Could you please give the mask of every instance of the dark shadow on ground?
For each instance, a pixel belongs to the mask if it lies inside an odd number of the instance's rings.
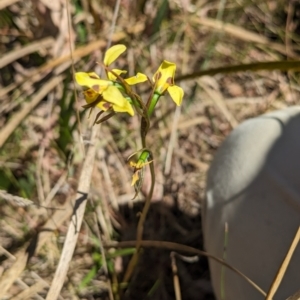
[[[175,298],[171,266],[170,251],[161,249],[152,249],[143,249],[138,265],[134,274],[130,285],[123,296],[122,300],[148,299],[159,300],[170,300]],[[144,235],[144,240],[156,240],[176,242],[203,250],[203,242],[201,226],[201,218],[200,214],[192,217],[183,213],[176,205],[169,207],[160,202],[152,205],[149,212],[145,226]],[[186,262],[177,257],[176,261],[180,283],[181,295],[183,300],[211,300],[215,299],[212,293],[212,289],[210,283],[207,258],[203,257],[199,257],[196,261],[190,262]],[[131,207],[127,205],[120,208],[120,213],[124,219],[123,221],[125,225],[120,232],[120,241],[135,240],[139,212],[142,210],[143,203],[139,203]],[[128,257],[124,262],[124,271],[129,260]],[[181,254],[188,256],[185,252]]]

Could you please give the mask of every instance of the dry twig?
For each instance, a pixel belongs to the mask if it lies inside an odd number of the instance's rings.
[[[297,246],[300,241],[300,227],[299,227],[294,238],[292,243],[284,260],[274,280],[266,297],[266,300],[271,300],[275,294],[283,278],[288,266],[294,252]]]

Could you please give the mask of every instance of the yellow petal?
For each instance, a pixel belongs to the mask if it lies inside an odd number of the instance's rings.
[[[169,86],[169,88],[167,89],[171,97],[178,107],[179,106],[181,105],[184,93],[183,89],[181,87],[174,85],[173,86]]]
[[[116,112],[126,112],[132,116],[134,116],[134,111],[131,105],[127,102],[127,104],[126,105],[121,107],[117,105],[114,105],[113,103],[113,110]]]
[[[127,72],[126,70],[114,69],[111,70],[118,75],[122,74],[126,74]],[[112,73],[110,72],[108,72],[108,76],[109,80],[114,81],[115,81],[117,77]]]
[[[89,73],[85,73],[88,74],[89,77],[92,78],[96,79],[100,79],[100,77],[98,76],[99,75],[94,72],[87,72]]]
[[[125,105],[126,105],[127,101],[117,87],[113,86],[109,86],[103,93],[103,97],[106,101],[117,105],[121,107]]]
[[[110,86],[102,93],[104,100],[112,104],[113,106],[113,110],[116,112],[126,112],[130,114],[132,116],[134,115],[134,111],[130,103],[124,98],[122,94],[118,89],[118,88],[114,86]]]
[[[87,89],[87,90],[83,92],[85,99],[87,103],[91,103],[95,101],[98,98],[99,94],[95,92],[95,91],[91,89]]]
[[[126,82],[130,85],[132,85],[140,83],[147,81],[147,76],[145,74],[141,73],[137,73],[135,76],[125,79]]]
[[[157,83],[156,84],[156,91],[160,94],[162,94],[166,91],[169,86],[174,85],[174,79],[176,68],[176,64],[164,60],[157,71],[154,75],[153,78],[153,82]]]
[[[134,167],[136,167],[136,163],[132,161],[129,161],[129,163],[130,167],[136,168]]]
[[[138,171],[135,171],[132,177],[131,187],[132,186],[134,186],[139,179],[139,174],[140,170],[136,170]]]
[[[97,104],[97,107],[102,110],[105,111],[106,111],[113,108],[113,104],[110,103],[103,100]]]
[[[75,73],[75,79],[76,81],[79,85],[87,87],[93,89],[95,92],[100,93],[108,86],[113,84],[111,81],[100,79],[96,73],[88,73],[82,72],[79,72]]]
[[[126,50],[126,46],[121,44],[118,44],[113,46],[106,51],[104,59],[104,63],[107,67],[108,66],[113,62]]]

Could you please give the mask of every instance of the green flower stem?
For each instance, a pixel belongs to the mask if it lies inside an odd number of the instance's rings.
[[[149,118],[142,117],[141,122],[141,126],[140,131],[142,143],[143,148],[146,148],[146,136],[148,132],[150,126],[149,123]]]
[[[142,152],[140,156],[138,161],[144,162],[151,161],[149,165],[150,166],[151,180],[151,184],[149,193],[146,198],[145,202],[138,224],[137,228],[136,245],[136,250],[131,259],[127,267],[125,274],[123,278],[123,282],[128,283],[133,273],[135,267],[138,261],[140,254],[142,238],[143,238],[144,226],[149,209],[151,205],[151,201],[153,194],[155,183],[155,173],[152,153],[147,150]],[[146,110],[144,110],[145,116],[144,114],[141,120],[141,136],[143,147],[146,148],[146,136],[150,127],[149,124],[150,123],[149,119],[153,113],[155,107],[161,95],[160,93],[154,92]]]
[[[151,184],[149,193],[146,198],[144,207],[143,208],[137,227],[136,246],[135,244],[136,250],[130,260],[128,265],[124,276],[122,282],[124,283],[128,283],[131,277],[139,258],[140,254],[141,247],[144,229],[144,225],[149,209],[151,205],[151,201],[153,194],[155,183],[155,173],[153,161],[150,163],[151,183]],[[149,156],[148,159],[153,160],[152,154],[148,152]]]
[[[154,92],[154,93],[151,100],[148,108],[148,112],[147,112],[149,117],[151,116],[157,103],[159,99],[162,95],[156,92]]]

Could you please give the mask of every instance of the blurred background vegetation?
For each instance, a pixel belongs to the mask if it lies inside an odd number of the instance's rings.
[[[248,64],[278,61],[294,60],[296,66],[300,56],[300,5],[297,1],[273,0],[166,0],[120,1],[116,25],[112,32],[111,26],[117,1],[85,0],[72,0],[66,6],[66,0],[34,0],[30,1],[0,0],[0,240],[0,299],[45,299],[60,255],[72,210],[72,199],[75,194],[84,155],[83,149],[88,140],[92,121],[82,107],[86,102],[73,81],[73,71],[94,71],[100,74],[103,55],[111,37],[113,44],[122,43],[128,47],[127,53],[118,60],[118,67],[129,70],[130,76],[140,71],[151,77],[164,58],[177,64],[178,84],[186,91],[182,107],[177,109],[168,96],[161,100],[157,108],[149,139],[155,154],[156,184],[152,207],[145,226],[145,239],[174,241],[201,249],[202,243],[200,212],[205,186],[205,175],[215,152],[228,133],[243,120],[268,111],[299,104],[299,75],[288,67],[281,71],[270,69],[253,72]],[[140,147],[138,117],[130,118],[124,114],[111,119],[102,125],[86,214],[75,253],[60,299],[110,299],[109,290],[115,299],[174,299],[170,254],[165,250],[145,250],[130,284],[126,286],[120,281],[132,249],[110,250],[106,257],[109,275],[104,273],[99,245],[99,235],[105,242],[135,240],[136,224],[150,177],[146,171],[144,188],[137,200],[131,201],[135,190],[130,186],[132,171],[126,164],[126,158]],[[178,271],[183,299],[213,299],[206,260],[202,258],[195,262],[188,262],[178,259]],[[26,266],[17,267],[18,272],[7,273],[18,257],[30,249],[34,247]],[[242,65],[239,72],[229,72],[228,67]],[[147,95],[147,87],[138,88],[140,95]],[[216,68],[213,76],[203,76],[205,72]]]

